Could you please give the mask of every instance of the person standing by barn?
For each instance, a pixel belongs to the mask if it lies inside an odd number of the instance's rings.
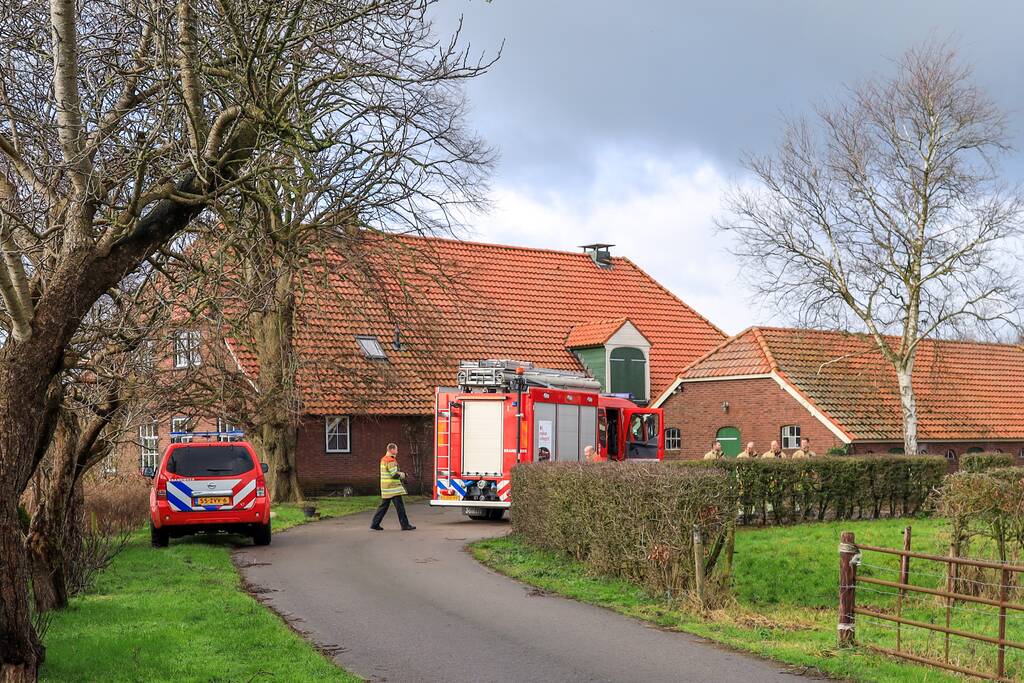
[[[409,523],[405,508],[403,497],[407,492],[403,483],[406,477],[405,473],[399,471],[396,457],[399,447],[393,443],[389,443],[380,464],[381,502],[374,515],[370,528],[375,531],[384,529],[380,525],[393,500],[402,530],[412,530],[417,528]]]

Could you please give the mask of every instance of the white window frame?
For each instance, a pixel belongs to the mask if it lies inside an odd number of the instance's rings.
[[[229,435],[225,432],[232,432],[238,430],[237,426],[231,423],[225,418],[217,418],[217,430],[218,434],[217,439],[220,442],[237,442],[242,441],[243,436]]]
[[[665,429],[665,450],[673,450],[671,451],[681,450],[682,441],[681,440],[681,431],[679,428],[671,427]],[[675,444],[671,445],[674,440]],[[670,432],[674,432],[674,434],[670,434]]]
[[[190,432],[194,431],[193,427],[194,419],[187,416],[176,416],[171,418],[171,432]],[[171,443],[191,443],[193,439],[192,435],[183,437],[175,436],[171,436]],[[184,422],[184,429],[176,426]]]
[[[158,464],[159,456],[159,424],[156,420],[139,425],[140,463],[141,468],[151,467],[155,470]]]
[[[194,368],[202,365],[202,359],[200,351],[202,338],[200,330],[178,330],[174,336],[174,368],[179,369]]]
[[[800,448],[801,436],[801,429],[799,425],[783,425],[780,430],[780,444],[782,449],[796,449]]]
[[[358,345],[366,358],[373,360],[387,360],[387,355],[382,345],[376,336],[370,335],[356,335],[355,338]],[[363,345],[365,341],[367,345]]]
[[[351,417],[347,415],[331,415],[325,417],[325,452],[329,454],[345,454],[351,452]],[[345,442],[343,447],[331,449],[331,438],[339,439],[344,435]],[[338,428],[344,423],[344,432],[342,433]]]

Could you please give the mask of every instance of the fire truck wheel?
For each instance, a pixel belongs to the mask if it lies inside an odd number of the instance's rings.
[[[485,509],[477,509],[477,512],[467,512],[467,516],[472,520],[479,521],[484,521],[490,519],[489,515],[490,511]]]
[[[505,509],[492,509],[488,511],[488,519],[492,521],[499,521],[503,519],[505,513]]]
[[[167,547],[169,543],[169,535],[167,530],[162,528],[158,529],[151,523],[151,546],[159,548]]]
[[[252,536],[254,545],[259,546],[265,546],[270,545],[272,534],[270,521],[265,525],[259,526]]]

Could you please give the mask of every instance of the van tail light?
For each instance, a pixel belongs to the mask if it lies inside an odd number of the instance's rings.
[[[159,478],[156,483],[155,490],[156,498],[161,499],[167,499],[167,480],[163,478]]]
[[[265,481],[262,479],[257,480],[256,497],[265,497],[266,495]]]

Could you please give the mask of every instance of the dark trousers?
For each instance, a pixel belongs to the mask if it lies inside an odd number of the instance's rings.
[[[375,527],[379,527],[392,502],[394,503],[402,529],[411,526],[407,516],[402,495],[391,498],[383,498],[374,515],[371,526]]]

